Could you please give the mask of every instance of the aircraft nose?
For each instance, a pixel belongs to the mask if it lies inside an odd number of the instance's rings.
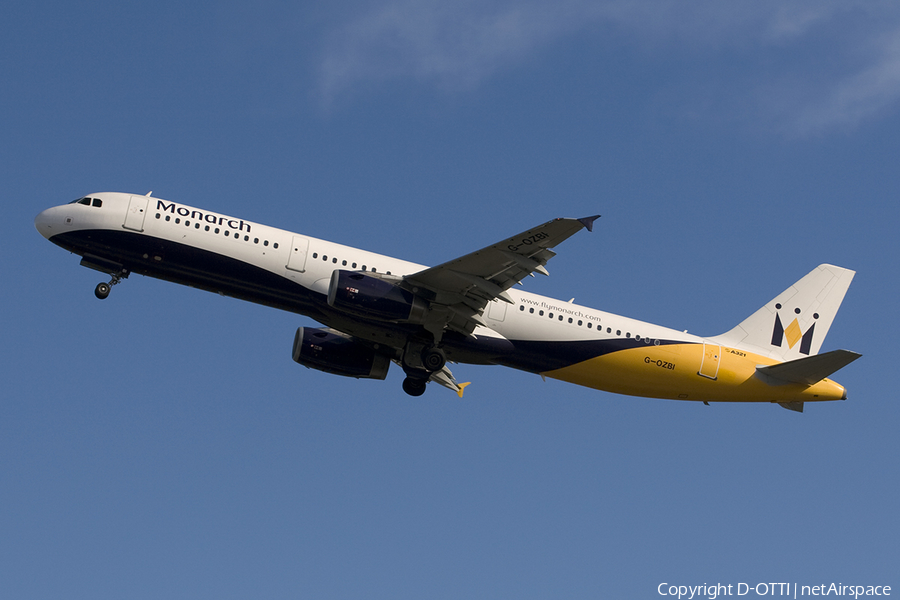
[[[52,208],[43,211],[35,217],[35,227],[40,234],[46,238],[49,239],[58,232],[54,226],[54,222],[53,213],[56,211]]]

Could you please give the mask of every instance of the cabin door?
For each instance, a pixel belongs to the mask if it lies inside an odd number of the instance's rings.
[[[302,236],[294,236],[292,242],[290,255],[286,266],[288,269],[300,272],[305,272],[305,266],[307,258],[309,243],[309,239]]]
[[[715,380],[717,376],[720,362],[721,346],[716,344],[710,344],[704,343],[700,369],[698,372],[699,375]]]
[[[124,228],[139,232],[143,231],[143,226],[149,198],[145,196],[131,196],[128,209],[125,217]]]

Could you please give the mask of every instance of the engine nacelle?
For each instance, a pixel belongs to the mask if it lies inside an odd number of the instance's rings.
[[[307,367],[333,374],[357,378],[385,379],[390,365],[390,358],[377,352],[368,346],[330,329],[308,328],[300,327],[296,332],[293,345],[293,360],[298,363]]]
[[[425,301],[390,281],[358,271],[334,270],[329,286],[328,301],[329,306],[358,316],[396,322],[422,323],[427,312],[427,305]]]

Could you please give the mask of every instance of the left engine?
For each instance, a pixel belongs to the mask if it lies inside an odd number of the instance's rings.
[[[294,361],[307,367],[333,374],[357,378],[385,379],[390,365],[390,358],[377,352],[372,348],[332,329],[307,328],[299,327],[295,335],[292,355]]]
[[[411,292],[400,287],[391,281],[374,275],[355,271],[335,270],[332,274],[328,294],[328,304],[332,307],[355,315],[395,322],[422,323],[427,312],[427,303]]]

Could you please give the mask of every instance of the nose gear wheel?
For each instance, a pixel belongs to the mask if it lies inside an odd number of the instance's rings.
[[[106,299],[110,294],[112,286],[116,285],[121,282],[121,280],[128,277],[130,271],[124,269],[116,273],[111,274],[111,279],[109,283],[101,282],[95,287],[94,294],[99,299]]]

